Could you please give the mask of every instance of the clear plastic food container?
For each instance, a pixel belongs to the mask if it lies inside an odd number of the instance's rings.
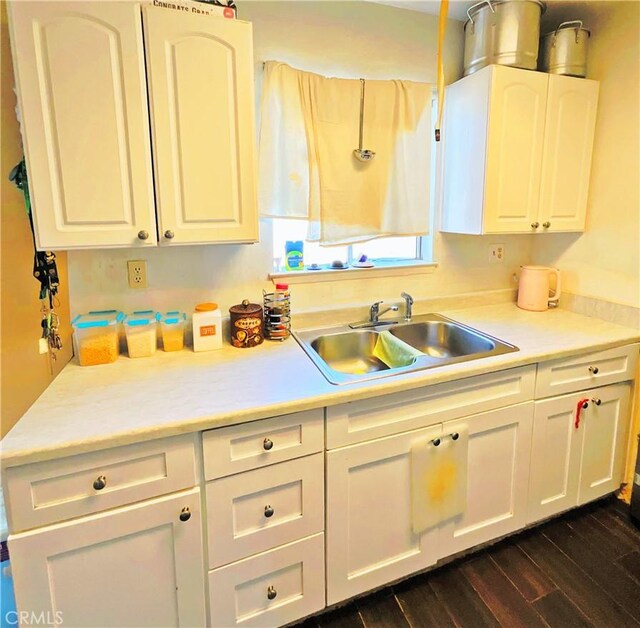
[[[72,321],[74,333],[75,349],[80,365],[89,366],[114,362],[119,357],[119,344],[118,325],[124,318],[123,313],[116,310],[105,310],[103,311],[93,311],[76,316]]]
[[[184,349],[184,337],[186,314],[178,311],[171,311],[163,314],[159,317],[163,343],[163,348],[165,352],[178,351]]]
[[[138,311],[126,316],[124,323],[126,335],[128,353],[130,358],[148,357],[155,353],[157,344],[157,326],[158,314],[152,310]]]

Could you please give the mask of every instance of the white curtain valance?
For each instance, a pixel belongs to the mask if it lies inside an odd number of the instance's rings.
[[[328,78],[294,69],[283,63],[270,61],[265,64],[262,102],[259,159],[259,203],[262,216],[309,219],[308,240],[328,245],[354,243],[384,236],[424,235],[428,233],[428,221],[432,121],[431,114],[432,85],[407,81],[366,81],[364,147],[377,153],[369,163],[357,160],[353,152],[357,147],[360,105],[360,80]]]

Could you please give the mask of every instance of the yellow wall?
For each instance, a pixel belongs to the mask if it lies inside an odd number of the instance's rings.
[[[549,234],[534,241],[534,262],[538,264],[552,264],[562,269],[564,289],[575,294],[592,297],[640,308],[640,39],[637,34],[640,23],[640,2],[633,1],[611,2],[563,3],[557,8],[551,3],[543,23],[548,25],[545,32],[562,21],[580,18],[592,32],[588,60],[588,77],[601,81],[587,215],[587,230],[583,235],[569,234]]]
[[[13,72],[8,37],[6,5],[0,2],[0,17],[1,90],[0,95],[1,121],[1,146],[0,169],[1,191],[0,220],[1,241],[0,248],[0,347],[1,373],[0,382],[0,435],[4,435],[36,399],[71,357],[71,343],[68,323],[69,313],[67,265],[66,254],[58,254],[57,260],[61,283],[58,312],[65,323],[62,329],[64,347],[55,363],[51,365],[49,357],[38,353],[41,317],[38,297],[39,283],[31,276],[33,261],[33,247],[22,194],[7,178],[11,169],[22,157],[21,143],[15,113],[16,100],[13,90]]]

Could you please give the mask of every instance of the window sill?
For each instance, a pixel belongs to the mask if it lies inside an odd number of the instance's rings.
[[[420,261],[389,265],[381,265],[370,268],[325,269],[312,271],[308,270],[270,273],[269,278],[274,282],[285,281],[289,284],[297,284],[359,279],[395,276],[403,276],[433,273],[437,266],[436,262],[429,263]]]

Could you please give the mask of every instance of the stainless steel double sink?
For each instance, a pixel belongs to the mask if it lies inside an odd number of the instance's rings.
[[[415,316],[411,321],[383,321],[366,328],[352,329],[347,325],[306,331],[294,332],[295,338],[331,384],[344,384],[395,375],[517,351],[517,347],[438,314]],[[374,355],[374,350],[379,339],[379,334],[387,331],[399,341],[420,352],[409,365],[391,368]]]

